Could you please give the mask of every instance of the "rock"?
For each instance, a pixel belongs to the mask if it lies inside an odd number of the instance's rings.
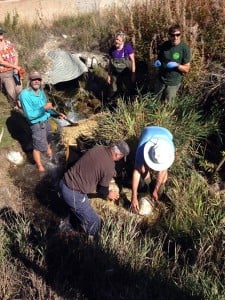
[[[6,156],[9,161],[17,165],[21,165],[24,161],[24,159],[21,153],[17,151],[12,151],[8,152]]]
[[[144,196],[139,199],[139,214],[143,216],[148,216],[152,214],[153,212],[154,207],[154,203],[151,200],[149,196]]]

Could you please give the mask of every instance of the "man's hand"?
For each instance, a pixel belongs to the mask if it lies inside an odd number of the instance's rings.
[[[158,190],[154,189],[152,196],[152,199],[155,201],[153,202],[157,202],[159,197],[158,196]]]
[[[19,72],[21,68],[21,67],[17,65],[13,65],[14,70],[17,70]]]
[[[49,110],[53,109],[52,103],[51,102],[47,102],[45,106],[44,107],[45,110]]]
[[[137,198],[133,198],[131,201],[131,208],[133,213],[138,213],[139,209],[139,205],[138,200]]]
[[[21,78],[19,79],[24,80],[24,74],[26,73],[24,69],[21,67],[20,66],[19,72],[18,70],[20,77]]]
[[[61,113],[59,113],[58,116],[59,119],[66,119],[67,118],[65,114]]]
[[[119,193],[117,191],[111,190],[110,189],[108,196],[106,197],[110,200],[115,201],[119,199]]]
[[[173,61],[169,62],[168,62],[166,66],[166,67],[170,69],[178,67],[180,65],[176,62]]]

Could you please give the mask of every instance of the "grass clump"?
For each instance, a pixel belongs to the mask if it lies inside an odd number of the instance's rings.
[[[95,131],[95,139],[107,144],[115,140],[124,139],[129,141],[137,146],[137,144],[141,131],[143,127],[153,125],[167,127],[173,134],[177,152],[176,163],[179,162],[183,167],[183,164],[188,165],[188,161],[196,159],[203,153],[201,147],[207,144],[207,139],[212,133],[219,132],[219,119],[213,114],[205,119],[204,113],[196,103],[196,99],[189,96],[181,96],[171,103],[166,104],[159,102],[158,98],[149,93],[138,97],[134,101],[127,104],[121,99],[119,100],[117,109],[116,110],[103,115],[98,127]]]

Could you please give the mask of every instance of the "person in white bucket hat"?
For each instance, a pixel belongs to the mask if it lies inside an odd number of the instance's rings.
[[[173,164],[175,157],[175,149],[173,141],[173,136],[170,131],[163,127],[155,126],[148,126],[143,129],[140,138],[136,153],[135,164],[132,177],[132,192],[131,203],[132,211],[136,213],[139,211],[138,192],[141,188],[140,183],[150,178],[150,170],[157,171],[156,183],[153,190],[152,197],[154,201],[158,201],[160,188],[167,181],[168,175],[168,168]]]

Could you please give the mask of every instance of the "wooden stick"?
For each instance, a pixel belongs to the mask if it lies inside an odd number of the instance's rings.
[[[224,163],[225,161],[225,155],[218,165],[215,171],[216,172],[218,172]]]

